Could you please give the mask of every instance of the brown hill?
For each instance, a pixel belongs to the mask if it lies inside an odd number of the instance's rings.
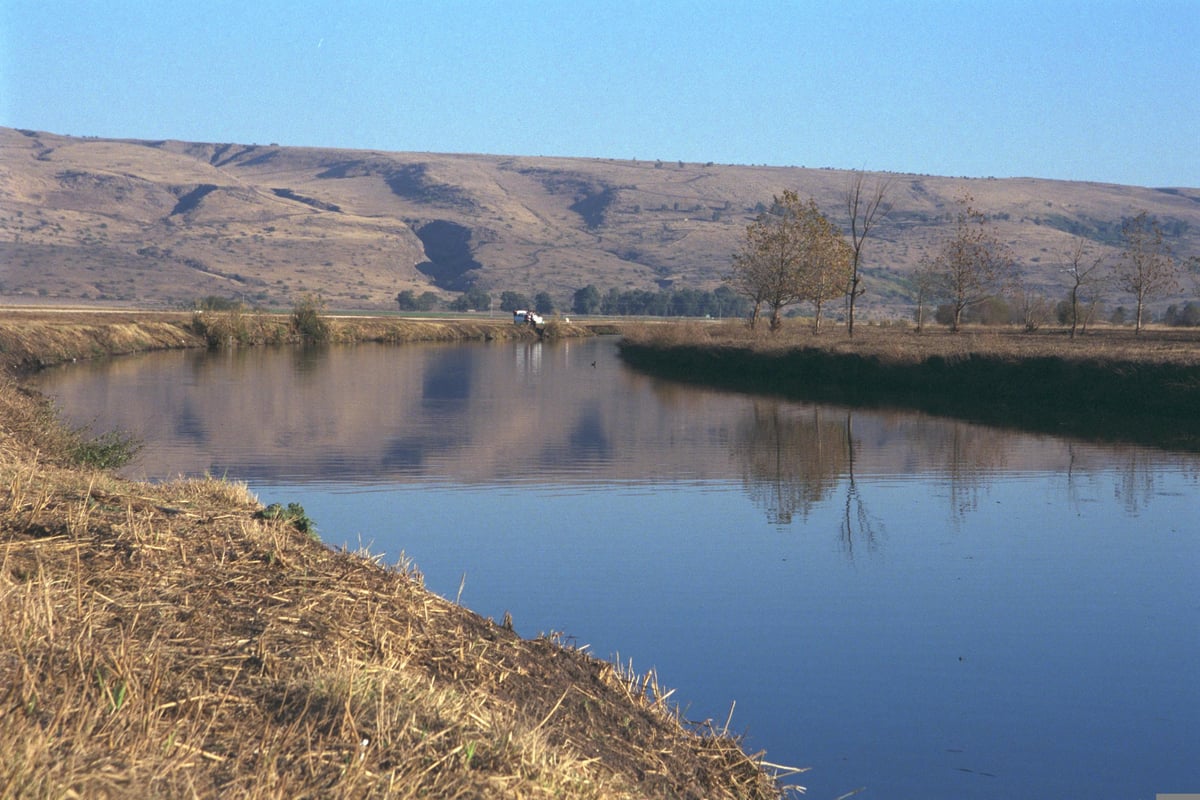
[[[844,196],[850,174],[842,170],[614,160],[403,153],[250,145],[92,139],[0,127],[0,300],[113,301],[126,305],[169,306],[212,295],[285,306],[305,292],[318,292],[337,308],[390,309],[399,290],[437,291],[447,297],[473,284],[491,291],[547,292],[567,308],[573,291],[590,283],[602,288],[716,287],[757,208],[787,187],[814,198],[832,219],[844,225]],[[891,181],[891,211],[866,250],[867,294],[862,304],[868,316],[901,314],[909,300],[908,273],[943,233],[957,197],[969,192],[1012,246],[1029,281],[1056,300],[1066,293],[1062,267],[1075,235],[1085,236],[1113,258],[1120,252],[1120,222],[1144,209],[1159,220],[1176,255],[1185,262],[1200,255],[1200,189],[1139,187],[1032,179],[974,179],[883,173],[877,177]],[[1197,284],[1190,277],[1174,300],[1196,296]]]

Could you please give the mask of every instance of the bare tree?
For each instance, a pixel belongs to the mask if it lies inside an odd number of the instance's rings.
[[[1135,333],[1140,333],[1143,325],[1144,306],[1149,299],[1160,294],[1166,294],[1178,289],[1178,267],[1164,238],[1156,220],[1150,217],[1144,209],[1133,218],[1125,221],[1122,226],[1122,234],[1126,245],[1116,268],[1117,287],[1133,295],[1136,303]]]
[[[1010,248],[1001,241],[993,229],[988,226],[986,216],[971,206],[973,199],[968,195],[958,200],[962,207],[956,216],[953,234],[943,241],[934,259],[934,268],[942,277],[948,299],[953,307],[952,331],[960,331],[963,310],[986,302],[990,297],[1003,292],[1011,281],[1014,263]]]
[[[1018,280],[1014,282],[1015,292],[1015,297],[1021,316],[1021,320],[1026,331],[1031,332],[1038,330],[1050,317],[1050,303],[1045,294],[1037,290],[1027,282]]]
[[[852,250],[849,281],[846,289],[847,305],[847,333],[852,339],[854,330],[856,299],[865,292],[865,287],[861,286],[861,274],[860,270],[863,246],[868,235],[881,215],[886,215],[887,209],[884,205],[884,198],[890,187],[890,181],[878,180],[869,194],[864,194],[865,173],[861,171],[854,171],[846,195],[846,205],[850,229],[850,246]]]
[[[923,332],[926,305],[939,297],[942,284],[941,276],[937,271],[934,262],[927,256],[922,256],[913,275],[913,282],[916,293],[917,306],[915,318],[917,334]]]
[[[1068,257],[1068,265],[1066,271],[1072,282],[1070,290],[1070,339],[1075,338],[1080,316],[1079,306],[1084,292],[1089,288],[1098,284],[1104,262],[1103,256],[1093,256],[1087,244],[1087,240],[1082,237],[1076,237]],[[1098,298],[1093,296],[1091,306],[1094,311]]]

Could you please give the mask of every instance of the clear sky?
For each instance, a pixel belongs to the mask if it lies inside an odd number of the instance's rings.
[[[1200,187],[1200,0],[1096,0],[845,2],[568,0],[564,2],[397,0],[324,2],[43,0],[0,0],[0,125],[77,135],[443,152],[580,156],[869,169],[957,176],[1026,176],[1145,185]]]

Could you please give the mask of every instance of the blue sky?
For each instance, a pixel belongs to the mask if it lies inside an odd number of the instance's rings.
[[[78,135],[422,151],[603,157],[871,169],[959,176],[1023,176],[1145,185],[1200,187],[1200,0],[929,2],[593,2],[231,2],[0,0],[0,125]]]

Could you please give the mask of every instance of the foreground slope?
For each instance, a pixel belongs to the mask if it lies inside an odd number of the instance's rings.
[[[814,198],[833,220],[845,228],[844,197],[850,174],[842,170],[646,161],[384,152],[256,145],[91,139],[0,128],[0,297],[155,305],[186,302],[208,294],[286,305],[305,292],[319,292],[337,307],[388,308],[403,289],[451,294],[475,284],[491,291],[550,292],[562,308],[581,286],[654,289],[681,286],[712,289],[726,271],[746,226],[763,204],[787,187]],[[1136,187],[1030,179],[973,179],[881,173],[873,178],[891,181],[891,211],[866,250],[867,310],[901,309],[909,299],[908,274],[944,231],[956,198],[968,193],[994,219],[1002,238],[1012,246],[1030,285],[1059,298],[1066,289],[1062,268],[1075,235],[1084,236],[1110,257],[1120,251],[1120,222],[1144,209],[1160,221],[1178,258],[1200,257],[1200,189]]]

